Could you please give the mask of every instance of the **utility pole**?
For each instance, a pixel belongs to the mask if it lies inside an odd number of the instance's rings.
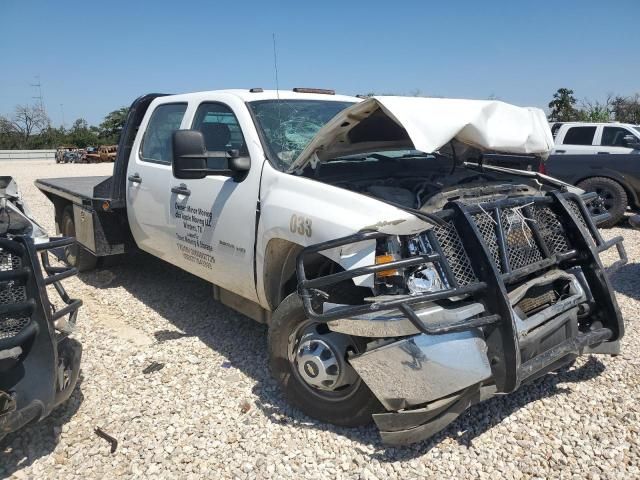
[[[43,97],[42,90],[42,85],[40,79],[40,75],[36,75],[35,77],[36,79],[36,83],[30,84],[30,86],[38,89],[38,94],[39,95],[31,97],[37,100],[37,106],[44,114],[45,110]]]

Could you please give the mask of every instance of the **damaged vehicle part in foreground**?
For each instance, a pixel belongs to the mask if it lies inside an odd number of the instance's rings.
[[[22,201],[16,184],[11,177],[0,177],[0,437],[47,416],[55,407],[68,399],[78,380],[82,348],[79,343],[68,336],[73,330],[81,300],[70,299],[60,281],[77,273],[74,268],[52,266],[48,258],[52,249],[69,247],[75,240],[71,238],[49,238],[32,217]],[[51,302],[47,293],[47,286],[52,286],[60,297],[59,308]]]
[[[469,406],[497,394],[511,393],[523,384],[572,361],[582,353],[617,353],[625,327],[598,253],[615,246],[623,263],[627,262],[621,236],[605,242],[586,206],[597,196],[566,188],[527,182],[514,188],[498,184],[492,192],[490,180],[480,184],[469,182],[469,188],[459,187],[451,198],[441,199],[446,189],[415,206],[443,220],[417,233],[396,228],[394,233],[371,230],[306,247],[297,259],[298,290],[307,317],[329,331],[347,336],[360,347],[346,351],[347,362],[384,408],[372,415],[386,443],[408,444],[430,436],[444,428]],[[308,277],[306,265],[322,253],[347,251],[364,242],[375,243],[375,262],[356,268]],[[373,295],[340,300],[340,287],[350,280],[372,278]],[[307,383],[319,371],[326,377],[332,372],[302,355],[297,360],[297,369],[305,361]],[[320,347],[300,347],[317,352],[320,358],[331,345]],[[327,160],[332,157],[326,150],[321,152]]]

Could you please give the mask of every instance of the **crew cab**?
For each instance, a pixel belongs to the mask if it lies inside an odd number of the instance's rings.
[[[555,145],[551,153],[556,154],[576,155],[593,154],[640,154],[640,126],[617,122],[607,123],[566,122],[568,123],[554,123],[551,127],[555,141]]]
[[[266,91],[255,89],[213,91],[179,95],[148,94],[133,102],[120,140],[112,176],[37,180],[36,185],[53,202],[59,231],[77,237],[78,245],[65,251],[66,261],[82,269],[93,267],[99,259],[138,248],[211,282],[216,299],[268,326],[269,368],[288,399],[311,417],[349,427],[375,421],[385,442],[403,444],[426,438],[445,427],[470,405],[496,394],[511,393],[524,383],[570,362],[583,352],[616,353],[625,327],[598,253],[616,245],[621,261],[626,261],[621,236],[605,242],[586,206],[596,197],[544,175],[482,164],[483,152],[547,156],[554,143],[542,110],[515,107],[502,102],[377,96],[363,100],[326,91]]]

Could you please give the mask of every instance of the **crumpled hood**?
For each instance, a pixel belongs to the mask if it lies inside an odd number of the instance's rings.
[[[379,150],[405,149],[409,148],[432,154],[455,139],[455,144],[463,144],[476,150],[518,154],[534,154],[546,157],[553,146],[553,138],[545,114],[540,108],[518,107],[499,101],[491,101],[389,96],[375,96],[345,109],[325,125],[291,165],[289,171],[300,171],[310,164],[315,167],[316,162],[336,157]]]

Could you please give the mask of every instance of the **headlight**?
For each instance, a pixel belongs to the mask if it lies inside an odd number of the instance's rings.
[[[421,267],[408,276],[407,281],[407,287],[411,294],[416,294],[439,291],[445,288],[439,273],[433,264],[428,264],[427,266]]]
[[[431,262],[417,267],[384,270],[376,273],[376,285],[379,294],[410,294],[414,295],[442,290],[448,287],[436,265]],[[414,257],[412,256],[434,253],[426,236],[420,234],[410,238],[404,237],[389,237],[379,242],[376,254],[376,264],[383,264],[406,258]]]

